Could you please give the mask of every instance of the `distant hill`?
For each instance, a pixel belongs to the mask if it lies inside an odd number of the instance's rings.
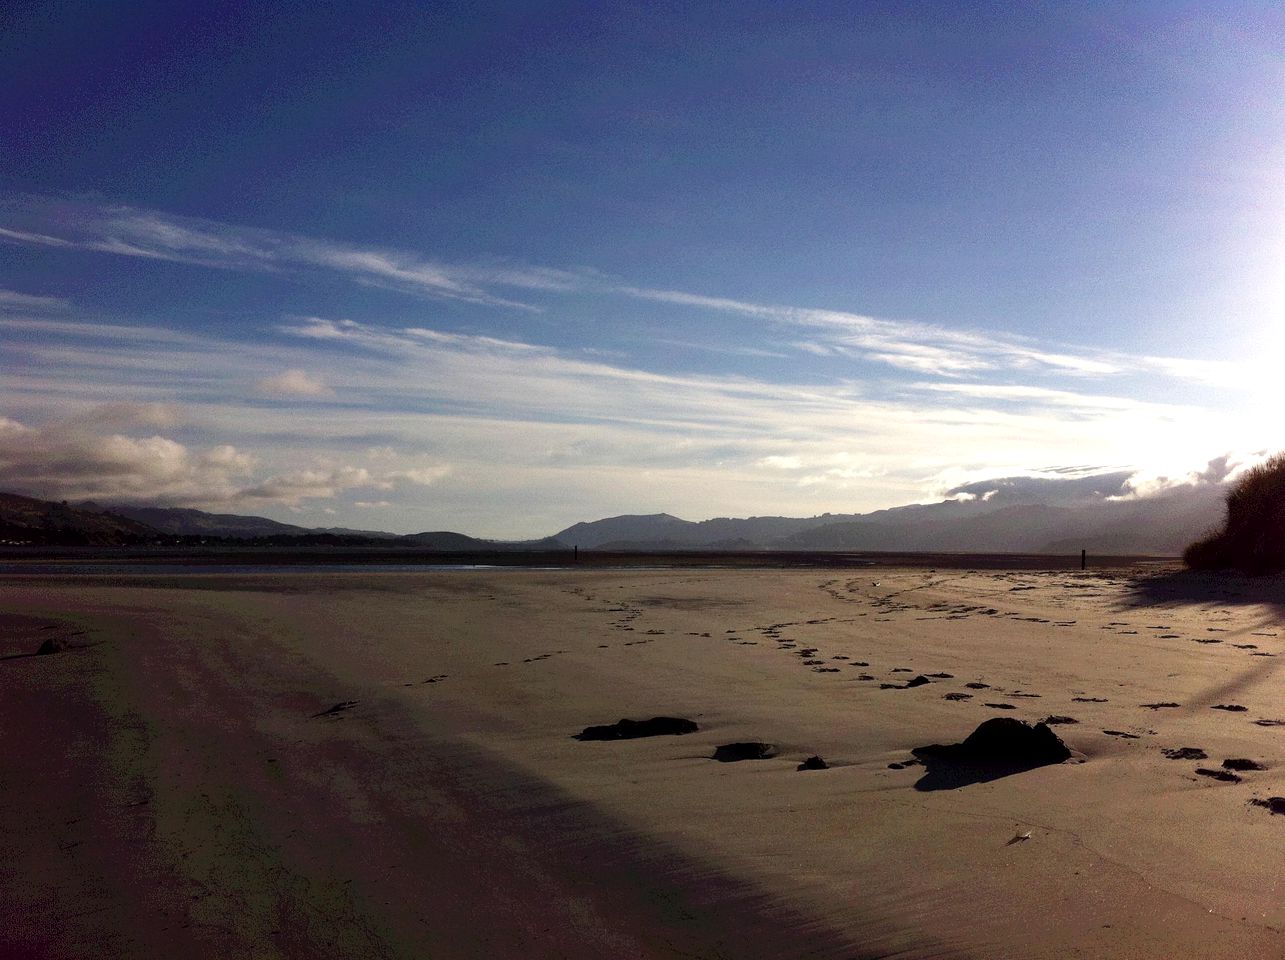
[[[625,515],[574,524],[551,537],[525,541],[486,540],[451,531],[429,531],[406,535],[342,528],[307,528],[255,516],[210,513],[196,509],[137,506],[69,505],[0,493],[0,539],[30,543],[132,544],[167,537],[244,541],[248,545],[363,545],[447,553],[518,551],[596,550],[628,552],[733,551],[774,550],[808,552],[919,552],[1073,554],[1082,549],[1095,553],[1178,556],[1188,544],[1218,524],[1223,515],[1225,486],[1215,483],[1177,487],[1157,496],[1136,499],[1120,495],[1128,475],[1105,474],[1080,480],[1070,496],[1050,496],[1055,490],[1023,477],[978,484],[979,494],[858,514],[830,514],[801,518],[774,516],[687,521],[669,514]]]
[[[78,505],[81,510],[99,513],[107,511],[136,521],[163,533],[179,536],[204,536],[245,538],[325,532],[283,523],[262,517],[211,513],[195,509],[120,505],[105,507],[92,502]]]
[[[14,494],[0,493],[0,541],[6,544],[61,545],[119,545],[146,542],[157,537],[159,532],[145,524],[115,513],[82,510],[60,502],[46,501]]]
[[[585,549],[668,549],[751,549],[765,546],[783,537],[838,521],[854,519],[860,515],[825,515],[806,518],[773,517],[717,518],[701,521],[688,521],[663,513],[650,515],[627,515],[576,524],[553,535],[556,540]]]
[[[860,551],[1065,554],[1086,550],[1101,553],[1178,556],[1188,543],[1217,523],[1222,511],[1223,488],[1218,485],[1179,488],[1159,496],[1136,499],[1102,499],[1068,505],[1002,500],[962,499],[885,509],[866,514],[826,515],[808,518],[722,518],[699,522],[685,521],[667,514],[622,516],[573,525],[555,535],[558,540],[584,548],[628,552],[712,550]]]
[[[472,552],[509,550],[520,551],[545,551],[570,549],[567,545],[554,538],[528,541],[496,541],[480,539],[453,532],[439,531],[405,535],[397,538],[400,543],[414,544],[430,550],[442,552]]]

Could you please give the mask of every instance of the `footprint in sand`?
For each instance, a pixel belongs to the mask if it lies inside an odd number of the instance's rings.
[[[1040,721],[1047,725],[1064,725],[1077,724],[1080,722],[1073,717],[1061,715],[1051,715]]]
[[[1073,697],[1071,702],[1088,703],[1104,703],[1109,702],[1107,698],[1085,697]]]
[[[1122,739],[1140,739],[1139,735],[1132,734],[1127,732],[1107,729],[1102,733]]]
[[[1195,772],[1199,775],[1211,778],[1223,782],[1238,783],[1242,782],[1242,778],[1230,771],[1205,768],[1197,768]]]
[[[1182,747],[1180,748],[1166,748],[1161,751],[1166,758],[1176,760],[1202,760],[1207,759],[1207,755],[1205,751],[1199,748],[1189,747]]]
[[[1245,706],[1237,704],[1219,704],[1211,707],[1211,709],[1229,712],[1244,712],[1248,709]]]
[[[989,689],[991,685],[981,682],[969,682],[965,684],[966,688],[978,690]]]
[[[1153,703],[1140,704],[1140,707],[1155,710],[1170,708],[1176,708],[1180,706],[1178,703],[1172,702],[1157,702]]]
[[[1227,758],[1222,763],[1222,767],[1228,770],[1240,772],[1263,771],[1267,769],[1266,765],[1248,758]]]
[[[1285,720],[1275,719],[1259,719],[1252,722],[1256,725],[1266,727],[1274,727],[1285,726]]]
[[[973,695],[959,692],[952,692],[944,695],[943,699],[950,701],[964,701],[972,699]]]
[[[1002,710],[1013,710],[1017,708],[1014,705],[1006,703],[994,703],[988,702],[983,704],[990,708]]]

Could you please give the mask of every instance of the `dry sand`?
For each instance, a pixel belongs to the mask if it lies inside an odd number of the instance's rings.
[[[0,848],[0,955],[19,957],[1237,957],[1285,957],[1285,819],[1249,801],[1285,794],[1285,727],[1259,723],[1285,719],[1285,591],[1280,583],[1130,569],[1077,572],[896,569],[841,571],[632,570],[4,578],[0,590]],[[1062,715],[1079,721],[1054,727],[1076,754],[1071,761],[980,783],[904,762],[917,745],[960,741],[987,717]],[[698,733],[618,742],[578,742],[583,726],[662,714],[697,720]],[[776,745],[776,758],[725,764],[710,759],[717,745],[746,739]],[[1239,757],[1265,765],[1233,784],[1196,773]],[[24,657],[50,636],[71,646],[54,656]],[[922,674],[950,674],[913,689],[879,688]],[[1164,749],[1199,747],[1208,759],[1168,759]],[[816,753],[832,767],[799,773],[798,763]]]

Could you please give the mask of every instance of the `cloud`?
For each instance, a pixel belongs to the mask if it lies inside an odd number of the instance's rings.
[[[273,473],[257,481],[252,478],[259,468],[259,458],[226,442],[197,450],[162,434],[140,435],[139,429],[174,427],[182,421],[177,410],[162,405],[121,403],[90,408],[60,420],[33,427],[0,415],[0,489],[56,500],[95,500],[202,507],[297,506],[305,500],[330,499],[357,488],[390,489],[400,482],[427,486],[450,474],[448,464],[405,466],[404,457],[393,457],[389,466],[378,471],[350,464],[331,464]]]
[[[1204,384],[1227,385],[1236,383],[1238,365],[1224,361],[1134,355],[1088,348],[1049,349],[1027,338],[1000,333],[953,329],[909,320],[889,320],[844,311],[750,302],[671,290],[616,286],[616,293],[648,301],[740,315],[791,329],[807,329],[813,336],[791,343],[796,349],[821,356],[846,356],[909,371],[949,378],[968,378],[1003,371],[1080,378],[1108,378],[1140,373],[1160,374],[1178,380]]]
[[[1129,483],[1134,471],[1122,470],[1081,477],[1065,477],[1019,476],[987,479],[960,485],[946,491],[946,496],[981,499],[996,504],[1046,504],[1062,506],[1077,505],[1125,496],[1132,491]]]
[[[388,481],[402,481],[421,486],[430,486],[447,476],[451,471],[450,467],[445,465],[388,471],[382,475]]]
[[[377,509],[391,507],[392,505],[389,501],[383,500],[377,501],[354,501],[353,506],[360,509]]]
[[[257,485],[243,489],[236,494],[236,499],[251,501],[261,500],[290,505],[297,504],[304,499],[319,498],[332,498],[340,492],[355,488],[372,486],[375,482],[367,469],[350,466],[342,466],[337,468],[303,470],[271,477]]]
[[[260,392],[265,394],[292,397],[320,397],[331,396],[335,393],[323,380],[300,369],[289,369],[275,376],[267,377],[258,381],[257,386]]]
[[[64,310],[70,306],[69,301],[62,298],[32,295],[6,289],[0,288],[0,311],[33,311],[40,312]]]
[[[5,208],[11,218],[19,217],[39,225],[40,229],[0,228],[0,239],[11,243],[82,250],[189,264],[210,268],[268,272],[316,270],[337,274],[353,282],[397,290],[410,294],[513,309],[535,310],[535,305],[496,294],[495,287],[544,292],[568,292],[596,280],[594,271],[574,271],[502,262],[483,264],[447,264],[407,251],[369,247],[122,206],[106,206],[30,197],[11,198]]]
[[[138,436],[112,430],[146,424],[147,415],[131,418],[126,410],[118,407],[93,410],[79,417],[32,428],[7,419],[0,433],[0,488],[55,499],[103,499],[165,503],[226,501],[234,496],[238,480],[251,470],[254,458],[226,445],[198,452],[162,435]]]

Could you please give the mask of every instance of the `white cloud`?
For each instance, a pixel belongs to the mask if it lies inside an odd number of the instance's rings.
[[[29,196],[9,206],[58,234],[0,226],[0,239],[13,243],[95,251],[140,258],[164,260],[213,268],[257,271],[320,270],[336,273],[358,283],[386,287],[417,295],[523,310],[535,309],[531,304],[494,294],[489,288],[504,287],[536,291],[569,291],[595,278],[593,271],[573,271],[500,262],[487,264],[445,264],[405,251],[361,247],[356,245],[121,206],[111,207],[60,201],[56,204]]]
[[[70,306],[69,301],[62,298],[32,295],[0,288],[0,311],[33,311],[42,312],[54,310],[65,310]]]
[[[275,376],[266,377],[258,381],[257,386],[260,392],[270,395],[277,395],[291,397],[319,397],[332,396],[335,392],[323,380],[300,369],[289,369]]]
[[[248,501],[261,500],[290,505],[297,504],[304,499],[317,498],[332,498],[343,491],[355,488],[373,486],[376,482],[365,467],[341,466],[329,469],[308,469],[270,477],[261,483],[238,491],[234,498]]]

